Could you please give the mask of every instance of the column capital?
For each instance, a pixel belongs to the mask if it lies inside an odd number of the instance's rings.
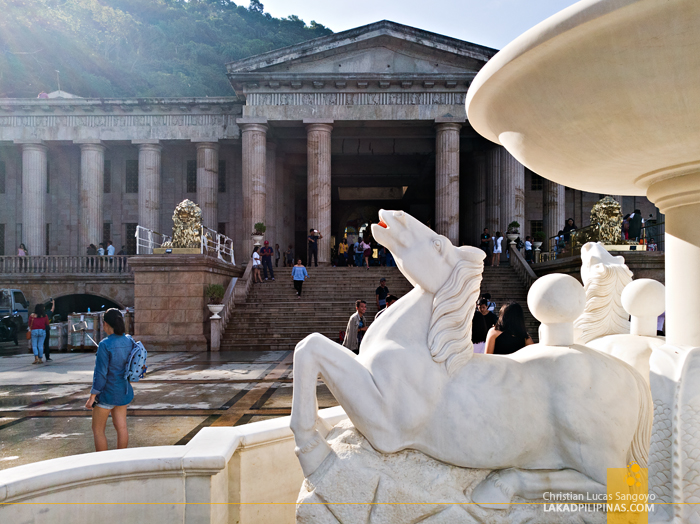
[[[244,120],[242,119],[237,120],[237,124],[240,128],[243,133],[256,132],[267,133],[268,127],[265,119],[245,119],[246,120],[264,120],[264,122],[241,122],[238,120]]]
[[[437,132],[446,131],[454,131],[459,132],[462,127],[462,123],[456,122],[441,122],[436,119],[435,128]]]
[[[147,150],[162,152],[162,146],[158,140],[152,139],[147,139],[145,140],[132,140],[132,145],[137,145],[140,151],[149,151]]]
[[[84,140],[74,140],[73,143],[80,146],[81,151],[90,150],[104,151],[106,149],[106,145],[100,140],[94,140],[86,139]]]
[[[308,123],[305,119],[304,122],[307,132],[319,131],[331,134],[333,127],[332,123],[327,123],[333,121],[327,121],[325,122],[319,121]]]
[[[208,149],[219,150],[220,144],[215,140],[201,141],[192,139],[192,142],[195,143],[197,150],[204,149]]]
[[[49,147],[41,140],[14,140],[14,144],[21,146],[23,151],[32,151],[30,150],[40,151],[46,153]]]

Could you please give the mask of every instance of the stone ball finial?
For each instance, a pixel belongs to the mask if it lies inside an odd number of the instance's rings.
[[[625,310],[631,317],[630,333],[633,335],[650,336],[656,336],[656,323],[657,317],[665,311],[665,286],[659,282],[651,279],[636,279],[625,287],[621,295],[621,301]]]
[[[540,328],[540,343],[545,345],[568,346],[573,344],[573,323],[584,311],[586,298],[583,286],[573,276],[562,274],[550,274],[540,278],[533,284],[528,293],[527,304],[531,312],[542,324]]]

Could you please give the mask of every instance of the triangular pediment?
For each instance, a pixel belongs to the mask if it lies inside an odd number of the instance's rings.
[[[227,64],[229,75],[252,73],[341,74],[454,74],[479,71],[496,50],[388,21],[382,21],[369,25],[331,35]]]

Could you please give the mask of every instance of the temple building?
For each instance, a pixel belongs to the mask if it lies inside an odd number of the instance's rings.
[[[483,227],[504,232],[511,221],[520,222],[522,236],[543,230],[550,237],[563,228],[566,217],[572,217],[579,227],[587,225],[590,208],[602,195],[581,192],[547,181],[522,166],[504,149],[481,138],[468,124],[464,103],[471,80],[497,50],[391,22],[383,21],[226,64],[233,93],[227,98],[89,98],[0,99],[0,254],[14,255],[23,242],[31,255],[84,255],[88,246],[108,239],[134,253],[136,225],[169,234],[174,206],[187,197],[202,206],[204,224],[233,238],[240,263],[248,259],[254,223],[264,222],[270,244],[293,245],[304,260],[309,228],[318,229],[322,234],[318,262],[330,262],[330,247],[346,235],[357,235],[376,218],[380,208],[405,210],[457,243],[477,245]],[[652,204],[642,197],[618,197],[626,214],[639,207],[645,217],[659,214]]]

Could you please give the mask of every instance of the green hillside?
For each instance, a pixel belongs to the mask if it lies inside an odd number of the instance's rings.
[[[225,75],[224,63],[329,34],[329,29],[312,21],[309,26],[295,16],[279,20],[263,12],[263,4],[253,0],[248,9],[226,0],[0,0],[0,97],[36,97],[42,90],[49,92],[57,89],[56,70],[60,71],[61,89],[84,97],[210,96],[232,96],[233,92]]]

